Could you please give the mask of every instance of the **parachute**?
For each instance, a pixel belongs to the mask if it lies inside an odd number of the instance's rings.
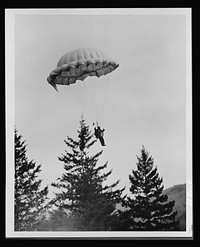
[[[119,65],[118,63],[110,58],[103,52],[98,49],[92,48],[80,48],[82,49],[77,49],[70,52],[62,56],[58,62],[56,67],[50,74],[46,80],[57,90],[57,85],[68,85],[74,84],[78,80],[84,81],[88,76],[93,76],[100,77],[109,73],[113,72]]]

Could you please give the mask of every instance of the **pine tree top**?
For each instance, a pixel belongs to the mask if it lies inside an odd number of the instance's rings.
[[[131,183],[130,190],[134,198],[128,197],[124,203],[124,205],[129,209],[121,215],[122,221],[122,228],[133,230],[165,230],[176,229],[178,224],[175,220],[176,211],[173,213],[174,201],[168,202],[168,197],[163,194],[163,190],[164,186],[162,185],[163,179],[159,177],[157,167],[154,168],[154,160],[146,150],[143,146],[142,148],[140,157],[137,156],[137,170],[132,170],[132,174],[128,176]]]
[[[97,165],[99,158],[103,151],[101,151],[93,155],[89,155],[89,149],[96,141],[96,140],[86,124],[84,119],[81,119],[80,124],[80,128],[78,131],[78,140],[67,137],[66,143],[68,150],[58,159],[63,162],[65,171],[61,177],[57,179],[57,183],[52,183],[53,186],[59,189],[59,192],[55,194],[54,204],[60,209],[66,209],[73,213],[81,214],[85,221],[87,221],[94,215],[95,220],[92,224],[96,221],[96,217],[100,217],[99,222],[114,212],[116,203],[121,202],[121,195],[124,189],[120,190],[114,188],[119,184],[119,180],[110,185],[105,184],[108,178],[111,174],[112,170],[104,172],[108,165],[108,162],[102,165]]]
[[[30,162],[26,154],[27,150],[26,149],[25,141],[22,141],[22,136],[18,134],[15,128],[15,230],[24,230],[32,228],[32,226],[36,224],[39,218],[46,209],[46,203],[48,191],[48,186],[41,190],[40,188],[42,180],[38,179],[38,175],[41,170],[41,165],[36,165],[36,162],[32,160]]]

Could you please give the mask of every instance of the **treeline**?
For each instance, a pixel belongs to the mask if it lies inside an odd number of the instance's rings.
[[[175,218],[177,212],[172,211],[176,201],[168,201],[168,196],[163,194],[163,179],[159,177],[158,169],[154,165],[154,160],[144,147],[142,147],[140,156],[137,156],[137,169],[132,171],[129,176],[130,184],[130,196],[124,195],[124,188],[118,189],[119,184],[119,180],[108,186],[107,181],[113,170],[107,171],[108,163],[97,165],[103,150],[91,156],[89,150],[97,141],[82,117],[79,128],[77,141],[68,136],[65,142],[67,147],[64,153],[59,158],[64,167],[64,173],[51,184],[58,192],[54,193],[54,198],[50,200],[48,197],[49,190],[48,186],[41,190],[41,184],[42,180],[38,178],[41,169],[41,165],[37,165],[35,161],[29,161],[26,154],[27,151],[25,142],[15,128],[15,199],[14,203],[15,215],[15,231],[175,231],[179,230],[179,223]]]

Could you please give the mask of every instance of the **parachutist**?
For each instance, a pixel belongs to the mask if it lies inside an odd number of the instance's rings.
[[[98,126],[96,127],[98,128],[94,127],[94,133],[96,138],[99,139],[100,142],[102,146],[106,146],[103,136],[104,136],[104,133],[105,129],[101,129],[100,126]]]
[[[74,50],[70,51],[62,56],[59,60],[55,69],[51,72],[47,78],[47,80],[52,87],[57,91],[57,85],[65,85],[70,86],[78,81],[84,81],[88,77],[92,77],[94,76],[98,78],[106,75],[111,73],[116,70],[119,66],[118,62],[114,60],[109,57],[102,51],[98,49],[94,48],[81,48]],[[93,123],[96,138],[99,139],[102,146],[106,146],[103,138],[105,129],[100,128],[97,122],[97,126],[95,129],[95,123]],[[80,83],[79,82],[76,89],[82,90],[79,87]],[[83,147],[80,148],[83,149]]]

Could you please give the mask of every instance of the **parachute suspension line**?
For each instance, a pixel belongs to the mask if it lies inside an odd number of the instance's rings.
[[[70,98],[70,103],[75,104],[80,110],[80,102],[76,100],[75,100],[77,96],[77,92],[75,91],[73,87],[70,87],[66,88],[66,91],[68,96],[66,96]]]
[[[80,85],[79,89],[80,91],[80,98],[82,98],[81,106],[80,106],[83,112],[84,110],[85,112],[84,114],[84,112],[81,114],[86,115],[87,115],[91,122],[93,121],[93,117],[88,104],[89,104],[89,97],[90,99],[89,94],[87,86],[88,87],[87,81],[79,81]]]
[[[95,122],[99,120],[100,110],[100,104],[101,106],[102,102],[99,102],[99,99],[103,98],[98,96],[102,91],[102,87],[100,79],[96,77],[89,77],[85,83],[84,85],[84,89],[82,90],[85,90],[87,99],[87,104],[91,118],[92,118],[92,122]]]
[[[102,101],[100,105],[100,121],[102,121],[104,126],[104,123],[105,125],[107,119],[106,118],[108,114],[105,114],[107,111],[108,106],[110,102],[108,102],[109,90],[110,92],[109,88],[110,77],[111,76],[107,75],[106,76],[102,82],[101,93],[101,101]]]
[[[102,88],[102,77],[98,78],[95,78],[93,82],[94,88],[94,100],[93,109],[95,120],[96,121],[100,123],[101,119],[100,118],[100,114],[101,112],[100,113],[101,108],[100,110],[101,107],[100,107],[102,103],[101,101],[102,97],[101,98]]]
[[[100,123],[101,119],[100,118],[101,112],[102,96],[102,90],[103,92],[102,88],[103,84],[102,86],[102,78],[103,76],[99,78],[95,78],[94,85],[94,97],[95,97],[94,101],[94,105],[95,109],[94,108],[95,114],[96,119],[94,119]]]
[[[99,93],[98,87],[99,81],[97,80],[100,80],[96,77],[93,77],[92,80],[92,88],[91,86],[92,90],[92,99],[93,99],[91,103],[92,105],[92,111],[94,115],[94,120],[97,121],[99,120],[99,113],[98,104],[99,106],[98,101],[98,91]]]
[[[107,113],[106,109],[109,110],[107,109],[110,102],[108,102],[108,97],[110,92],[109,89],[110,79],[109,74],[106,78],[105,87],[104,86],[105,90],[105,93],[103,97],[105,98],[103,98],[102,113],[104,118],[109,114],[105,114],[106,111]],[[106,123],[106,118],[105,121]]]
[[[109,119],[107,119],[110,114],[109,113],[109,108],[106,106],[111,104],[113,99],[112,99],[111,95],[112,97],[111,92],[111,88],[112,84],[111,83],[112,81],[110,80],[111,76],[110,73],[107,78],[107,84],[106,82],[107,88],[106,90],[107,92],[105,96],[106,97],[105,100],[106,104],[104,106],[105,113],[106,113],[108,114],[105,114],[106,120],[106,121]]]
[[[98,114],[97,107],[96,91],[96,85],[98,81],[96,77],[90,77],[89,83],[90,83],[88,90],[89,91],[90,99],[89,106],[91,110],[93,117],[93,121],[96,121],[97,115]]]
[[[105,108],[109,106],[106,101],[109,94],[108,89],[109,76],[108,74],[113,72],[119,65],[117,62],[110,58],[103,52],[97,49],[91,48],[81,48],[69,52],[61,57],[57,64],[57,67],[51,72],[47,78],[48,83],[56,89],[56,85],[65,85],[70,86],[68,91],[71,98],[72,93],[75,96],[71,102],[78,105],[78,103],[80,108],[86,110],[89,118],[90,116],[93,122],[99,120],[100,116],[103,117]],[[84,80],[87,78],[86,82]]]
[[[102,78],[101,76],[97,82],[97,95],[96,93],[97,99],[97,109],[98,117],[98,121],[101,126],[102,123],[102,114],[101,110],[102,112],[103,96],[103,85],[104,87],[103,83],[105,78],[103,75]]]
[[[81,86],[79,85],[78,84],[79,82],[81,85],[82,81],[78,81],[77,84],[75,84],[74,84],[67,88],[68,90],[67,89],[68,94],[70,97],[70,101],[74,103],[73,104],[75,103],[77,107],[80,112],[80,114],[84,116],[85,119],[87,115],[88,118],[90,118],[90,116],[87,111],[86,113],[87,108],[85,106],[84,101],[87,96],[84,91],[85,90],[81,90]],[[91,122],[91,119],[90,120]]]
[[[95,113],[96,121],[100,121],[100,106],[102,102],[101,101],[101,96],[100,98],[102,90],[101,85],[102,87],[101,82],[102,78],[101,77],[99,78],[95,78],[94,90],[95,100]]]
[[[85,83],[85,89],[87,93],[87,107],[91,117],[93,123],[96,119],[95,119],[96,117],[96,109],[95,104],[96,102],[94,92],[94,88],[95,78],[93,77],[89,77]]]

